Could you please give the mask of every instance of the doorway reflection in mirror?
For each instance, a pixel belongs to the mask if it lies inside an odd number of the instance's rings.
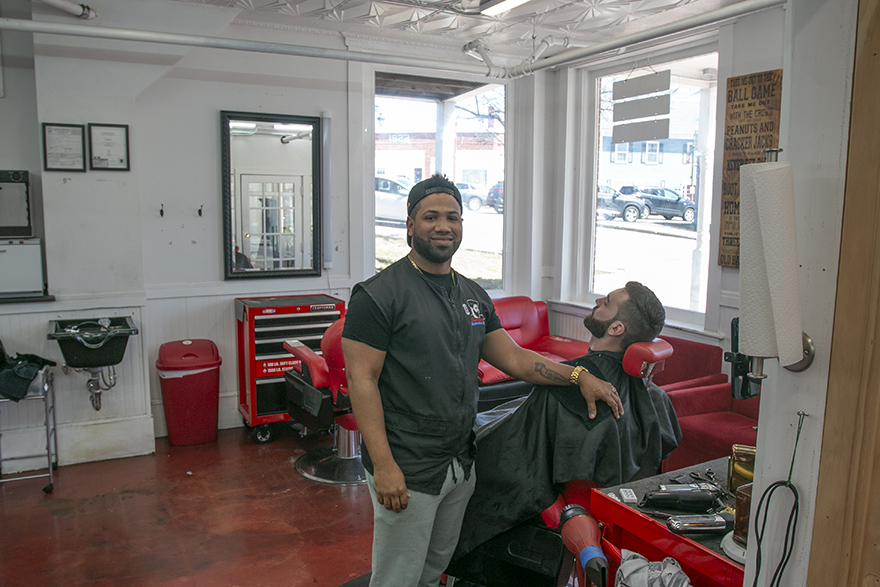
[[[225,266],[227,279],[246,277],[279,277],[320,275],[321,260],[320,187],[320,118],[299,116],[233,112],[223,111],[221,115],[221,124],[224,161],[223,179],[225,232]]]

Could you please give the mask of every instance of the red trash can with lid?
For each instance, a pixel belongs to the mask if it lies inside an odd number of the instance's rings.
[[[169,443],[176,446],[198,444],[216,441],[218,428],[219,388],[219,368],[222,362],[214,342],[203,339],[193,339],[165,343],[160,346],[158,359],[156,364],[159,374]]]

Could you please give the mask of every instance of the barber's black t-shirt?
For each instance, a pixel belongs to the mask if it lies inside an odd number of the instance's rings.
[[[375,301],[368,295],[358,295],[351,298],[346,316],[346,335],[381,351],[388,351],[391,334],[390,324],[385,319]],[[446,293],[447,297],[451,297],[454,285],[452,273],[441,275],[424,273],[425,278]],[[487,325],[487,333],[502,327],[496,314],[492,314]]]
[[[406,477],[409,489],[439,495],[450,461],[460,459],[468,478],[475,449],[473,427],[476,414],[479,379],[478,365],[483,352],[486,334],[502,327],[490,298],[478,284],[456,273],[437,275],[422,272],[405,257],[372,278],[353,287],[342,337],[359,342],[386,353],[378,381],[388,442],[395,460]],[[362,463],[372,473],[372,462],[367,447],[362,445]]]

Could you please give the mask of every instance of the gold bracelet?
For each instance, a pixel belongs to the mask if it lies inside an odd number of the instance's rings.
[[[573,385],[577,385],[579,376],[582,371],[586,371],[589,373],[585,367],[581,366],[575,366],[570,375],[570,383]]]

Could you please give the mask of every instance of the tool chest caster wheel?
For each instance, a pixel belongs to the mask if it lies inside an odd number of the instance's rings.
[[[274,430],[270,424],[262,424],[253,428],[253,436],[256,443],[263,444],[273,441],[274,436]]]

